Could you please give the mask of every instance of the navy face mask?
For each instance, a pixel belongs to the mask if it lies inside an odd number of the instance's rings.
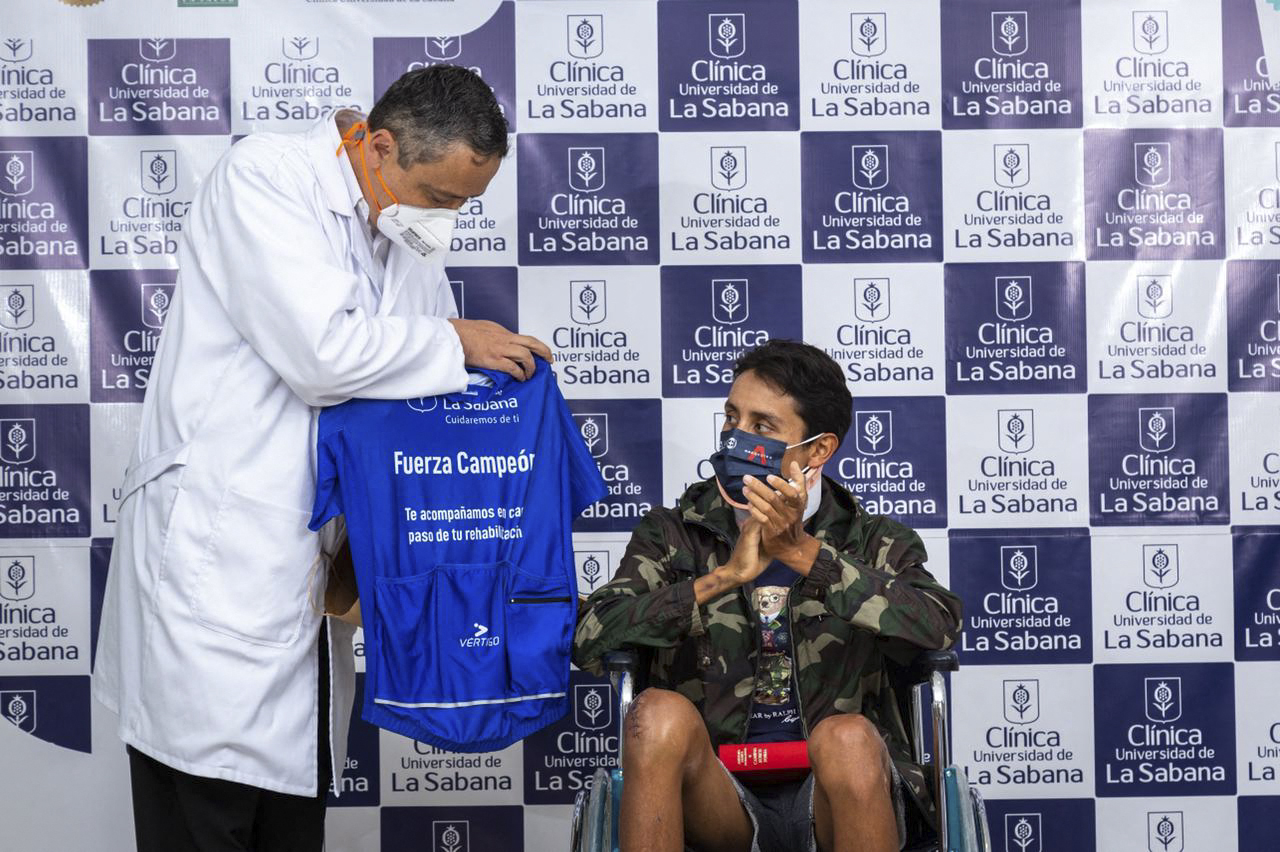
[[[816,439],[817,435],[793,445],[787,445],[783,441],[749,433],[739,429],[721,432],[719,449],[709,457],[716,479],[727,502],[736,508],[747,508],[743,479],[747,474],[765,482],[770,474],[782,476],[782,458],[787,449],[800,446]]]

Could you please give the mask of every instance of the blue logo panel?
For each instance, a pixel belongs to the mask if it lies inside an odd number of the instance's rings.
[[[888,131],[860,133],[801,133],[803,260],[812,263],[934,261],[943,260],[942,233],[941,133],[935,131]]]
[[[1238,848],[1242,850],[1265,849],[1270,845],[1274,845],[1276,837],[1276,815],[1280,810],[1280,796],[1242,796],[1237,799],[1238,819]]]
[[[434,852],[487,852],[491,850],[516,850],[524,848],[523,809],[519,806],[454,806],[450,807],[381,807],[381,849],[385,852],[403,852],[407,850],[430,850]]]
[[[801,316],[801,275],[800,266],[719,266],[715,267],[663,267],[661,271],[663,391],[665,397],[726,397],[733,380],[734,362],[747,351],[776,338],[800,339],[803,335]]]
[[[513,331],[519,330],[517,287],[517,270],[513,267],[449,267],[446,271],[459,316],[465,319],[494,321]]]
[[[1280,563],[1280,527],[1235,527],[1232,534],[1233,554],[1235,644],[1235,659],[1243,661],[1280,661],[1280,575],[1275,567]]]
[[[66,404],[62,405],[0,405],[0,538],[85,537],[90,534],[89,507],[90,494],[89,435],[89,405]]]
[[[1097,848],[1095,838],[1095,802],[1091,799],[986,799],[985,804],[992,841],[992,849],[1001,852],[1094,852]]]
[[[82,269],[88,267],[87,140],[82,137],[48,138],[23,137],[0,137],[0,269]],[[14,327],[13,318],[7,316],[5,326]]]
[[[380,97],[393,82],[406,72],[439,64],[452,64],[468,68],[483,78],[492,89],[511,131],[516,131],[515,86],[515,47],[514,2],[501,2],[492,18],[476,29],[463,35],[436,33],[428,33],[421,37],[373,38],[375,97]],[[424,23],[430,23],[430,17],[424,17]]]
[[[1017,264],[950,264],[945,267],[947,393],[958,394],[1024,393],[1032,394],[1084,392],[1086,388],[1085,361],[1086,357],[1084,263],[1021,263]]]
[[[230,40],[225,38],[140,38],[136,39],[88,39],[89,132],[93,135],[230,135]]]
[[[577,792],[589,786],[592,773],[598,768],[611,768],[616,762],[619,748],[618,735],[619,727],[617,697],[606,677],[595,677],[579,670],[570,673],[571,712],[557,722],[534,733],[523,741],[524,804],[572,804]]]
[[[1273,90],[1265,73],[1264,54],[1259,26],[1258,10],[1253,0],[1222,0],[1224,124],[1229,127],[1244,126],[1280,126],[1280,97]]]
[[[927,528],[945,527],[947,522],[946,423],[945,400],[941,397],[854,397],[853,424],[825,473],[852,491],[865,510],[873,514],[887,515],[912,527]]]
[[[1228,356],[1228,386],[1231,391],[1280,391],[1280,261],[1235,261],[1227,264]]]
[[[1048,0],[1026,1],[1011,5],[998,0],[944,0],[941,6],[943,106],[943,125],[946,129],[1081,127],[1081,25],[1079,4]]]
[[[1090,543],[1087,529],[1045,530],[1030,529],[1023,531],[972,530],[950,532],[950,588],[965,602],[965,627],[958,650],[964,664],[1008,664],[1089,663],[1092,659],[1092,600]]]
[[[661,401],[654,400],[567,400],[580,435],[595,461],[609,491],[604,500],[590,506],[574,521],[574,532],[630,532],[639,520],[653,507],[662,504],[662,428]]]
[[[91,374],[90,395],[93,402],[142,402],[161,333],[174,297],[177,270],[95,270],[90,273],[90,340]]]
[[[1228,494],[1227,398],[1225,394],[1167,394],[1159,395],[1090,395],[1089,400],[1089,449],[1091,523],[1100,526],[1178,524],[1225,524],[1229,521]]]
[[[91,753],[90,708],[90,678],[86,676],[27,676],[23,677],[0,677],[0,725],[13,725],[22,731],[52,744],[83,753]]]
[[[656,264],[659,258],[658,153],[657,134],[538,134],[518,137],[518,223],[520,236],[519,261],[522,265]]]
[[[664,131],[798,130],[799,126],[798,32],[797,5],[793,0],[735,0],[731,2],[658,3],[659,128]]]
[[[1236,783],[1235,725],[1235,691],[1232,665],[1226,662],[1176,665],[1096,665],[1094,669],[1095,754],[1097,795],[1118,797],[1161,796],[1233,795]]]
[[[110,559],[113,543],[113,539],[92,539],[90,546],[90,662],[91,670],[96,660],[96,652]]]

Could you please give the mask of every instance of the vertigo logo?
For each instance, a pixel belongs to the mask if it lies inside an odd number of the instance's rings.
[[[34,460],[36,452],[36,421],[32,418],[17,418],[15,419],[0,419],[0,462],[17,465],[26,464]]]
[[[1000,551],[1001,567],[1001,585],[1011,591],[1022,592],[1035,588],[1038,582],[1038,545],[1022,545],[1020,546],[1002,546]]]
[[[574,720],[577,727],[588,730],[598,730],[610,726],[613,717],[610,687],[597,684],[576,684],[574,690]]]
[[[1163,811],[1161,812],[1147,812],[1148,833],[1148,852],[1184,852],[1183,812]]]
[[[603,458],[608,452],[609,446],[608,415],[604,413],[572,414],[578,428],[579,434],[594,459]]]
[[[29,150],[0,150],[0,162],[3,170],[0,174],[0,194],[13,197],[20,197],[30,194],[34,188],[34,161],[33,152]]]
[[[888,184],[888,145],[852,145],[851,149],[852,155],[852,183],[854,187],[869,191],[880,190]]]
[[[728,325],[740,324],[749,317],[749,283],[747,279],[713,279],[711,283],[712,305],[712,317],[715,322]]]
[[[6,38],[0,44],[0,61],[15,63],[24,62],[30,60],[32,56],[33,44],[32,39]]]
[[[892,450],[893,444],[892,411],[884,410],[880,411],[855,411],[856,448],[859,453],[865,456],[877,456],[886,454]]]
[[[1133,144],[1134,166],[1134,175],[1136,183],[1140,186],[1151,188],[1163,187],[1169,183],[1171,174],[1171,142],[1143,142]]]
[[[747,149],[743,146],[712,146],[710,150],[710,167],[711,183],[714,188],[724,191],[733,191],[745,188],[747,177],[746,165],[747,159]]]
[[[1143,581],[1146,586],[1157,589],[1171,588],[1179,583],[1180,575],[1178,544],[1143,544]]]
[[[1007,321],[1018,322],[1029,318],[1032,313],[1032,276],[995,276],[996,315],[1000,319]]]
[[[458,58],[462,51],[462,42],[460,36],[433,36],[424,39],[424,53],[428,58],[436,61],[447,62]]]
[[[312,37],[296,36],[282,39],[282,53],[287,59],[300,62],[311,60],[318,56],[319,44],[318,38]]]
[[[34,285],[4,285],[0,290],[0,296],[3,300],[0,304],[0,327],[15,331],[31,327],[34,322]]]
[[[887,28],[887,15],[881,12],[852,12],[851,17],[851,50],[856,55],[870,58],[882,55],[886,51]]]
[[[7,555],[0,557],[0,597],[14,602],[30,599],[35,593],[35,556],[17,556]]]
[[[1042,815],[1038,813],[1011,813],[1005,815],[1005,852],[1042,852]]]
[[[993,159],[994,181],[999,186],[1007,188],[1019,188],[1027,185],[1030,177],[1029,144],[999,144],[993,146]]]
[[[1031,724],[1039,719],[1039,684],[1037,679],[1003,680],[1004,694],[1004,718],[1010,723],[1020,725]]]
[[[140,154],[140,183],[143,190],[152,195],[169,195],[176,189],[176,150],[142,150]]]
[[[589,15],[567,15],[566,23],[568,52],[570,56],[581,59],[589,59],[599,57],[603,51],[603,14],[593,14]]]
[[[453,820],[449,821],[432,821],[432,852],[470,852],[469,835],[469,820]]]
[[[880,322],[890,317],[890,278],[854,278],[854,306],[856,319],[866,322]]]
[[[166,62],[175,58],[177,43],[175,39],[154,38],[156,39],[139,39],[139,57],[145,61],[154,62]]]
[[[740,57],[745,52],[745,13],[734,13],[732,14],[708,14],[709,53],[713,56],[725,59]]]
[[[1159,275],[1140,275],[1135,280],[1137,308],[1139,316],[1150,319],[1161,319],[1169,317],[1172,312],[1172,276],[1167,274]]]
[[[580,587],[585,585],[589,593],[609,580],[608,573],[609,555],[608,551],[574,551],[574,555],[580,580]]]
[[[1172,449],[1176,443],[1176,413],[1173,407],[1138,408],[1139,434],[1139,445],[1145,452],[1162,453]]]
[[[1035,446],[1034,409],[1002,409],[997,411],[998,417],[998,445],[1001,450],[1013,454],[1021,454],[1029,451]]]
[[[172,300],[172,295],[176,285],[170,284],[140,284],[141,306],[141,321],[147,327],[159,330],[163,329]]]
[[[601,147],[569,147],[568,152],[569,185],[572,190],[580,192],[596,192],[605,185],[605,149]]]
[[[1144,678],[1145,714],[1147,719],[1156,723],[1171,723],[1181,718],[1182,704],[1181,677],[1166,677],[1162,678]]]
[[[1024,11],[1001,11],[991,13],[991,41],[993,51],[998,55],[1012,57],[1022,55],[1028,49],[1028,13]]]
[[[17,690],[13,691],[0,691],[0,716],[26,733],[34,733],[36,729],[37,695],[34,690]]]
[[[1165,52],[1169,48],[1168,35],[1168,11],[1133,11],[1132,16],[1132,42],[1135,50],[1140,53],[1153,55]]]

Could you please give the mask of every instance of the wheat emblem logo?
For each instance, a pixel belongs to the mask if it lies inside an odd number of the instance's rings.
[[[0,151],[0,161],[3,165],[3,173],[0,177],[0,194],[15,197],[24,196],[32,192],[34,185],[33,152],[28,150],[12,150],[10,151]]]
[[[1183,830],[1183,812],[1148,812],[1148,852],[1180,852],[1184,849]]]
[[[735,13],[733,14],[712,14],[708,16],[709,38],[709,52],[715,57],[729,59],[741,56],[745,50],[745,13]]]
[[[144,326],[158,330],[163,329],[171,303],[174,285],[168,284],[141,284],[140,288],[141,308],[141,319]]]
[[[144,191],[153,195],[166,195],[172,193],[176,187],[176,150],[142,150],[140,154],[140,184]]]
[[[886,49],[886,32],[887,22],[885,13],[873,12],[852,12],[851,17],[851,50],[856,55],[869,58],[883,55]]]
[[[993,145],[994,177],[995,183],[999,186],[1007,188],[1019,188],[1027,185],[1029,181],[1029,144],[1022,143],[1018,144]]]
[[[1034,411],[1030,409],[998,409],[998,445],[1002,451],[1014,454],[1027,453],[1034,445]]]
[[[14,602],[29,599],[34,595],[35,585],[35,561],[33,556],[6,556],[0,558],[0,597]]]
[[[852,182],[856,188],[871,191],[882,189],[888,184],[888,145],[853,145],[852,150],[852,159],[853,163]]]
[[[715,322],[729,325],[740,324],[749,317],[749,298],[748,281],[744,279],[712,279],[712,317]]]
[[[1032,315],[1032,276],[995,276],[996,314],[999,319],[1012,322],[1027,320]]]
[[[854,310],[856,318],[865,322],[880,322],[890,317],[890,278],[854,278]]]
[[[594,591],[597,585],[606,578],[605,567],[609,557],[607,552],[601,551],[575,551],[575,556],[579,561],[579,574],[583,582],[589,590]]]
[[[1028,14],[1024,11],[999,11],[991,13],[992,41],[992,49],[998,55],[1010,57],[1019,56],[1026,52],[1028,46],[1027,37]]]
[[[34,460],[36,451],[35,434],[35,420],[30,418],[0,420],[0,461],[9,464],[25,464]]]
[[[424,53],[431,60],[446,62],[459,58],[462,50],[461,36],[435,36],[424,38]]]
[[[877,456],[884,455],[891,451],[893,446],[892,411],[885,410],[855,412],[856,449],[862,456]]]
[[[600,458],[606,455],[608,451],[608,415],[603,413],[573,414],[582,441],[594,458]]]
[[[153,38],[151,39],[139,39],[139,55],[143,60],[153,62],[167,62],[175,57],[177,44],[175,39]]]
[[[13,38],[6,38],[0,44],[0,60],[12,63],[24,62],[30,59],[32,55],[33,41],[29,39]]]
[[[1133,47],[1140,53],[1151,55],[1163,53],[1168,49],[1168,13],[1164,11],[1133,11],[1132,19]]]
[[[583,325],[593,325],[601,322],[607,317],[606,302],[606,282],[602,280],[591,280],[587,281],[570,281],[570,316],[574,322]]]
[[[1003,587],[1011,591],[1024,592],[1036,587],[1038,580],[1038,545],[1018,545],[1016,546],[1001,546],[1001,582]]]
[[[1176,586],[1180,578],[1178,544],[1143,544],[1143,583],[1151,588],[1164,589]]]
[[[0,327],[12,330],[20,330],[32,326],[34,322],[34,285],[6,285],[0,289]]]
[[[1011,813],[1005,815],[1005,833],[1006,839],[1005,852],[1041,852],[1042,822],[1040,813]]]
[[[733,191],[741,189],[746,186],[746,148],[742,146],[712,146],[710,150],[710,170],[712,187],[725,191]]]
[[[1160,319],[1170,317],[1172,309],[1172,276],[1167,274],[1158,275],[1140,275],[1135,280],[1137,295],[1137,308],[1139,316],[1150,319]]]
[[[1171,177],[1171,142],[1144,142],[1134,144],[1134,168],[1135,180],[1141,187],[1156,188],[1167,185]]]
[[[1004,718],[1011,723],[1020,725],[1033,723],[1039,719],[1039,684],[1037,679],[1023,679],[1021,680],[1004,680]]]
[[[600,56],[603,51],[603,15],[572,15],[567,17],[567,38],[569,55],[581,59],[590,59]]]
[[[1163,678],[1145,678],[1144,682],[1146,719],[1156,723],[1172,723],[1181,717],[1182,703],[1181,677],[1165,677]]]
[[[581,729],[588,730],[600,730],[610,725],[612,719],[609,686],[597,684],[576,684],[575,689],[575,725]]]
[[[282,53],[288,59],[301,62],[313,59],[318,55],[319,43],[319,38],[296,36],[282,39]]]
[[[605,179],[605,149],[601,147],[572,147],[568,149],[569,183],[571,189],[581,192],[595,192],[603,187]]]
[[[1155,453],[1163,453],[1173,448],[1176,442],[1175,423],[1175,409],[1171,407],[1153,407],[1151,408],[1139,408],[1140,446],[1145,451]]]
[[[452,821],[433,821],[432,825],[433,843],[432,852],[469,852],[470,848],[469,839],[469,820],[454,820]]]
[[[33,689],[19,691],[0,691],[0,714],[9,722],[25,732],[34,733],[36,726],[36,693]]]

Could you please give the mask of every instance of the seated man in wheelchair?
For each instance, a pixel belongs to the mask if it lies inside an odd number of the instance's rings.
[[[638,524],[613,581],[595,591],[583,607],[574,639],[574,663],[598,673],[603,653],[623,647],[648,649],[648,687],[634,701],[624,723],[620,844],[622,852],[798,850],[885,852],[903,847],[908,805],[930,815],[932,807],[921,766],[911,762],[906,727],[891,687],[886,659],[906,664],[921,649],[946,649],[960,633],[961,602],[925,570],[926,549],[914,531],[884,516],[869,515],[842,486],[820,475],[850,427],[852,399],[839,366],[818,348],[795,341],[774,340],[745,354],[737,361],[712,478],[691,485],[674,508],[655,508]],[[806,740],[811,773],[802,781],[748,785],[728,772],[715,753],[722,744]]]

